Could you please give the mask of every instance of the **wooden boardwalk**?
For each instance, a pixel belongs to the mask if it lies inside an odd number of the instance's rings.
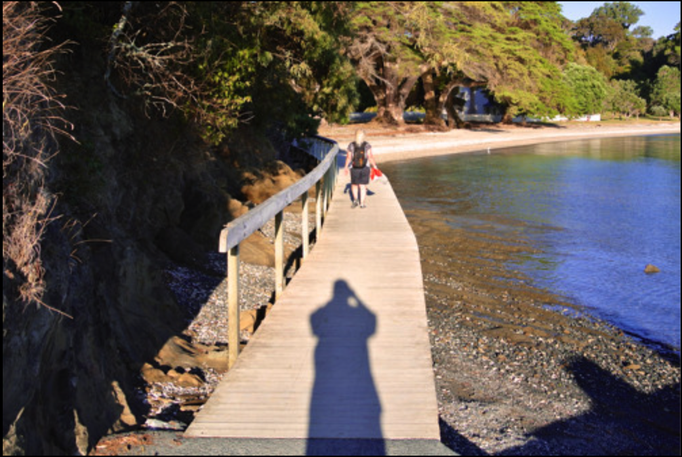
[[[415,237],[390,185],[379,182],[370,184],[366,208],[351,209],[347,177],[341,173],[319,241],[229,372],[184,434],[193,437],[439,439],[438,413],[432,365],[419,253]]]

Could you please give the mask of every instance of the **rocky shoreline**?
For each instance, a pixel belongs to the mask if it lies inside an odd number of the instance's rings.
[[[414,228],[420,245],[443,443],[457,452],[466,455],[666,455],[679,453],[680,377],[679,354],[672,351],[657,351],[634,340],[618,329],[591,316],[562,297],[536,287],[518,271],[510,271],[502,266],[510,255],[534,251],[532,243],[522,235],[496,234],[494,226],[461,228],[452,238],[450,227],[447,243],[439,237],[441,221],[424,222],[421,215],[408,212]]]
[[[621,455],[667,455],[679,452],[680,376],[679,358],[673,353],[662,354],[624,335],[620,330],[591,317],[549,291],[537,289],[517,272],[501,270],[499,260],[512,253],[534,250],[529,241],[520,237],[512,239],[465,229],[445,244],[438,237],[438,221],[414,228],[420,245],[439,409],[442,443],[462,455]],[[225,287],[219,276],[225,261],[217,255],[211,259],[215,276],[177,266],[168,270],[171,287],[188,310],[201,306],[185,335],[194,347],[214,348],[221,356],[226,344],[227,318],[222,299]],[[181,385],[176,378],[149,382],[142,392],[151,408],[145,430],[183,430],[219,382],[224,371],[204,369],[197,385]],[[242,312],[256,309],[269,301],[274,288],[273,267],[242,263]],[[119,435],[102,440],[95,454],[122,454],[143,452],[141,448],[122,449],[120,443],[131,441],[130,435]],[[299,241],[300,218],[291,213],[285,217],[286,237],[291,252]],[[156,433],[145,438],[157,442],[181,439],[174,432]],[[243,342],[248,341],[250,330],[242,331]],[[154,442],[145,442],[145,450],[154,449]],[[408,212],[409,219],[418,219],[420,215]]]
[[[413,225],[420,247],[438,402],[442,443],[462,455],[621,455],[664,455],[680,453],[680,352],[656,350],[632,339],[618,329],[591,317],[562,297],[536,287],[518,272],[499,267],[510,253],[531,252],[535,249],[527,238],[467,227],[446,242],[439,238],[439,222],[432,221],[427,224]],[[180,348],[157,360],[156,381],[142,373],[139,393],[149,408],[146,430],[183,430],[218,383],[226,369],[227,311],[224,306],[224,256],[209,254],[210,264],[206,272],[170,264],[166,272],[169,286],[188,313],[188,328],[175,344]],[[241,304],[244,325],[241,338],[246,343],[267,309],[274,289],[274,273],[268,258],[243,258]],[[153,453],[154,443],[142,440],[135,446],[130,446],[131,435],[119,435],[103,439],[93,454]],[[300,246],[300,220],[296,206],[285,215],[286,252],[290,254]],[[147,441],[181,441],[175,433],[143,435]],[[269,227],[264,227],[263,239],[254,242],[255,247],[268,245]],[[182,352],[194,354],[192,360],[176,365]],[[411,221],[421,219],[416,212],[407,212]]]

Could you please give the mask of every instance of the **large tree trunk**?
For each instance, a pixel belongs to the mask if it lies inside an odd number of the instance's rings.
[[[440,121],[439,125],[443,125],[441,114],[444,108],[446,110],[448,119],[447,122],[447,126],[452,129],[455,128],[461,128],[464,124],[460,117],[458,115],[455,108],[455,100],[457,92],[454,89],[464,83],[458,79],[448,83],[443,90],[435,100],[434,111],[430,116],[427,113],[427,118],[429,117],[433,118],[437,116]]]
[[[434,79],[434,73],[431,69],[421,75],[425,94],[424,95],[424,107],[426,112],[425,115],[424,124],[439,126],[443,126],[445,123],[441,115],[443,108],[443,104],[441,103],[436,95],[436,91]]]
[[[513,123],[513,120],[516,114],[515,110],[508,105],[504,104],[504,110],[502,118],[501,123],[504,124],[508,125]]]
[[[404,124],[403,114],[404,106],[404,101],[401,102],[399,86],[397,82],[392,80],[387,84],[385,86],[384,106],[381,115],[377,114],[377,120],[380,122],[391,125],[400,125]]]
[[[450,129],[454,129],[455,128],[459,129],[464,127],[465,123],[460,117],[455,107],[458,105],[455,101],[457,93],[453,88],[449,91],[444,104],[448,119],[447,124]]]
[[[363,78],[373,95],[377,103],[377,115],[376,120],[383,123],[391,125],[404,125],[403,114],[407,97],[419,78],[419,76],[414,76],[402,77],[395,70],[396,64],[384,62],[378,77],[372,78]]]

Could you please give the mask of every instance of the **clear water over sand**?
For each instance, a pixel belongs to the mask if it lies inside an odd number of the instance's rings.
[[[496,229],[527,227],[527,233],[541,252],[521,255],[510,260],[514,267],[531,276],[537,283],[588,308],[590,312],[637,336],[680,348],[680,135],[650,136],[583,140],[496,150],[490,155],[486,151],[476,154],[445,156],[388,163],[382,166],[406,211],[415,210],[434,212],[454,229],[479,221],[496,225]],[[650,263],[660,268],[661,273],[645,274],[643,270]],[[419,224],[419,219],[411,219],[410,224]]]

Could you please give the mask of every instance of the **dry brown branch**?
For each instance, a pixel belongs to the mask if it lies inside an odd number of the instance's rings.
[[[146,108],[153,107],[166,116],[169,109],[175,109],[188,102],[198,102],[200,91],[194,81],[184,70],[193,60],[191,43],[182,38],[187,12],[184,6],[174,2],[169,3],[159,11],[155,11],[154,16],[157,24],[167,18],[162,29],[152,30],[147,20],[133,16],[134,2],[126,2],[120,19],[110,37],[110,51],[108,67],[105,78],[113,92],[122,97],[126,96],[115,89],[110,80],[111,70],[115,69],[124,86],[137,95],[142,96]],[[143,42],[150,39],[154,41]]]
[[[66,315],[45,304],[42,299],[45,290],[44,269],[41,254],[41,243],[46,227],[58,217],[52,216],[56,200],[44,187],[48,161],[56,152],[55,133],[65,133],[69,126],[60,115],[64,106],[49,85],[54,79],[55,73],[51,64],[55,56],[65,50],[66,43],[54,46],[46,46],[45,33],[49,22],[41,15],[39,5],[34,2],[3,2],[3,269],[6,275],[16,283],[19,297],[27,304],[34,303]]]

